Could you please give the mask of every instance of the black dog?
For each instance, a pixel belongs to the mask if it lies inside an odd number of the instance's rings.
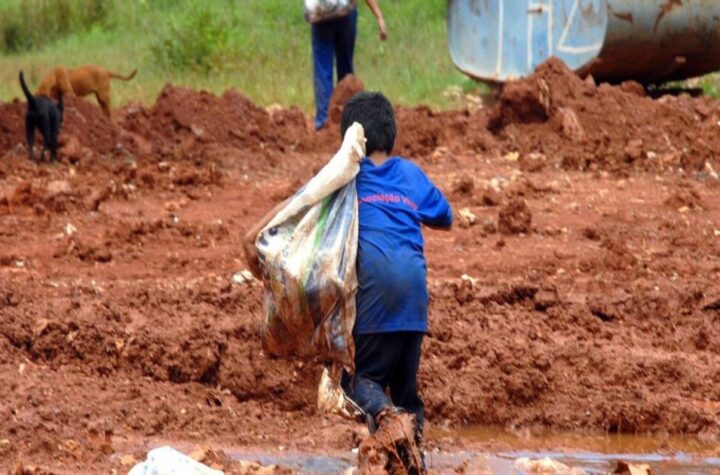
[[[28,105],[26,115],[26,134],[30,161],[34,158],[33,150],[35,133],[36,128],[40,129],[43,140],[43,144],[40,156],[40,160],[44,159],[45,150],[49,150],[51,161],[57,161],[58,137],[63,118],[63,99],[61,95],[57,104],[47,97],[40,96],[36,97],[31,94],[25,82],[23,72],[20,70],[19,75],[20,84],[27,99]]]

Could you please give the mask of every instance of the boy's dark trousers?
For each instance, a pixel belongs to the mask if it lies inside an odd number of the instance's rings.
[[[421,435],[424,422],[424,405],[417,392],[417,374],[419,366],[420,354],[424,333],[420,332],[392,332],[386,333],[355,335],[355,374],[353,378],[344,377],[343,387],[352,400],[368,415],[371,432],[374,428],[376,417],[383,409],[396,406],[416,415],[417,433]],[[384,393],[387,387],[390,391],[390,398]]]

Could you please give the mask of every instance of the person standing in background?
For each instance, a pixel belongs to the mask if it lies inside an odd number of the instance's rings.
[[[357,0],[305,0],[305,17],[311,24],[313,63],[313,78],[316,110],[315,123],[316,130],[323,128],[327,124],[329,102],[334,88],[333,77],[333,66],[335,61],[337,73],[337,81],[342,80],[346,75],[354,73],[353,60],[357,28]],[[365,0],[377,20],[381,41],[387,39],[387,31],[384,19],[377,0]]]

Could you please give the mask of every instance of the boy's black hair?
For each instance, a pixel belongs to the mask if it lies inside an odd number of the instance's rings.
[[[366,139],[366,156],[370,155],[376,151],[383,151],[390,155],[394,146],[397,132],[394,110],[390,102],[383,94],[376,92],[360,92],[352,97],[344,106],[341,118],[341,140],[347,129],[356,121],[363,126]]]

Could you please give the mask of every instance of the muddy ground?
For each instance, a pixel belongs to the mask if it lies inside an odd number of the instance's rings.
[[[268,360],[259,352],[260,286],[232,281],[233,274],[246,268],[240,245],[240,234],[275,203],[293,192],[323,164],[339,142],[336,125],[315,135],[306,116],[296,109],[262,109],[232,89],[221,97],[168,85],[151,108],[135,103],[115,112],[115,125],[90,101],[68,99],[60,163],[52,165],[28,162],[23,142],[24,102],[0,103],[0,467],[10,467],[19,459],[62,473],[122,471],[149,447],[165,442],[184,447],[207,445],[283,450],[348,450],[364,435],[359,424],[317,416],[315,405],[319,368],[310,362]],[[398,109],[399,133],[396,151],[418,162],[463,214],[452,233],[426,231],[432,332],[425,342],[420,382],[433,435],[429,444],[449,449],[461,443],[441,434],[443,428],[484,423],[501,427],[694,434],[709,439],[720,435],[720,164],[720,102],[678,95],[649,99],[637,84],[601,85],[574,76],[554,61],[530,78],[507,86],[494,107],[438,113],[422,107]]]

